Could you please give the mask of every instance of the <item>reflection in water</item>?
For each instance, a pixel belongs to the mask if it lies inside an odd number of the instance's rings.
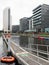
[[[16,43],[18,44],[16,45],[19,45],[20,39],[19,40],[20,36],[12,36],[11,39]]]
[[[27,47],[28,48],[29,47],[30,49],[30,44],[31,46],[34,42],[34,38],[26,36],[14,36],[16,37],[12,36],[12,38],[11,38],[14,42],[22,47]]]
[[[28,37],[26,36],[20,36],[20,46],[23,47],[28,47]]]
[[[26,36],[14,36],[16,37],[12,36],[12,38],[11,38],[14,42],[22,47],[27,47],[27,48],[31,46],[29,45],[34,43],[34,38]]]

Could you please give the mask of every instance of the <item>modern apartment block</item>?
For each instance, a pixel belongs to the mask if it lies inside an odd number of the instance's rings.
[[[3,12],[3,31],[7,33],[10,32],[11,32],[12,29],[11,20],[12,19],[10,15],[10,8],[5,8]]]
[[[12,25],[12,32],[14,33],[19,32],[19,25]]]
[[[22,31],[22,32],[29,29],[29,22],[27,17],[23,17],[25,18],[21,18],[20,21],[20,31]]]
[[[34,30],[35,28],[37,32],[49,32],[49,5],[43,4],[44,5],[40,5],[33,10],[33,24]]]

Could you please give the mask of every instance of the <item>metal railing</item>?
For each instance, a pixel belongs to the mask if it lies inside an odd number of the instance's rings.
[[[29,52],[33,53],[40,57],[45,58],[43,59],[49,60],[49,45],[45,45],[37,44],[30,44],[30,48],[28,47],[29,48],[23,47],[23,48]]]

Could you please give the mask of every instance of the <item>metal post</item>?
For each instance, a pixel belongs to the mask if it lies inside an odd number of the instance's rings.
[[[48,49],[48,44],[47,46],[47,52],[48,60],[49,60]]]
[[[37,57],[38,55],[38,43],[37,45]]]
[[[37,55],[39,58],[38,47],[38,43],[37,46]],[[39,59],[38,57],[38,61],[39,63]]]

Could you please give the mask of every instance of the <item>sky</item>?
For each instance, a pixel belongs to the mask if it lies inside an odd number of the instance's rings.
[[[0,30],[4,29],[3,28],[3,10],[8,7],[9,7],[11,11],[12,21],[12,25],[19,25],[20,23],[20,21],[19,20],[24,17],[29,17],[33,15],[32,13],[34,13],[31,11],[39,5],[42,4],[48,4],[49,6],[49,0],[0,0]]]

